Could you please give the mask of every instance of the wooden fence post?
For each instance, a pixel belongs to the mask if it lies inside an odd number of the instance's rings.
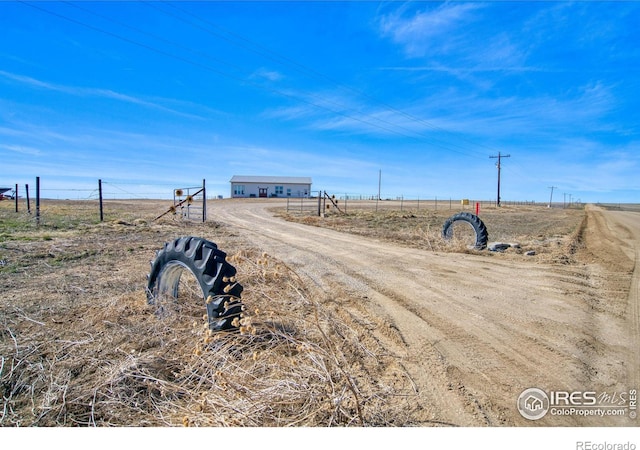
[[[323,200],[323,204],[322,211],[323,209],[322,216],[324,217],[326,213],[326,197],[327,195],[325,190],[323,193],[324,194],[322,200]]]
[[[27,206],[27,210],[28,214],[31,214],[30,204],[29,189],[29,185],[27,184],[25,184],[26,202]]]
[[[103,200],[102,183],[101,179],[98,180],[99,200],[99,206],[100,222],[103,222]]]
[[[207,215],[206,200],[207,202],[206,193],[206,179],[203,179],[202,189],[203,193],[203,203],[202,222],[205,223],[206,221]]]
[[[36,223],[39,227],[40,223],[40,177],[36,177]]]

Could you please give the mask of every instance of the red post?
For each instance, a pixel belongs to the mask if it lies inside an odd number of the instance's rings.
[[[476,205],[475,212],[476,216],[479,216],[479,202],[476,202],[476,203],[475,207]]]

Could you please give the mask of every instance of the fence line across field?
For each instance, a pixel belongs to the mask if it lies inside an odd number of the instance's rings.
[[[496,207],[496,200],[482,200],[429,197],[407,197],[401,196],[378,199],[374,196],[348,194],[338,195],[331,195],[324,191],[320,191],[317,195],[301,198],[287,198],[286,205],[287,212],[296,212],[314,214],[320,216],[329,211],[337,210],[345,214],[351,209],[362,209],[379,211],[440,210],[466,210],[473,211],[478,207]],[[546,203],[531,201],[506,201],[502,200],[501,206],[546,206]],[[335,203],[335,207],[331,202],[327,203],[329,197]]]
[[[452,197],[428,196],[387,196],[380,198],[376,195],[352,194],[348,193],[338,194],[327,191],[312,191],[309,196],[297,198],[293,197],[280,198],[286,206],[286,211],[321,216],[330,213],[347,214],[353,210],[361,209],[373,211],[407,211],[436,210],[480,211],[485,208],[499,208],[494,200],[456,199]],[[163,197],[173,197],[173,202],[169,199],[164,213],[156,218],[169,214],[181,220],[207,222],[207,201],[215,199],[222,200],[221,194],[207,199],[206,182],[203,178],[201,186],[192,185],[180,188],[169,188],[165,191],[145,194],[132,194],[116,183],[98,180],[97,189],[69,189],[79,193],[78,203],[73,206],[64,206],[71,221],[76,211],[78,217],[87,217],[90,210],[95,207],[96,218],[101,222],[105,220],[105,205],[110,201],[147,201],[161,202]],[[15,205],[15,213],[19,212],[19,203],[26,197],[26,211],[38,226],[41,220],[41,191],[56,191],[56,189],[41,189],[40,177],[36,177],[35,192],[30,191],[28,183],[21,190],[16,183],[13,198]],[[549,205],[548,202],[501,200],[501,207],[510,206],[528,206],[562,208],[583,206],[578,202],[571,203],[557,202]],[[35,211],[32,210],[32,193],[35,194]],[[133,216],[139,211],[140,205],[131,211]],[[115,197],[107,200],[109,196]]]
[[[382,200],[360,199],[354,199],[350,197],[339,197],[334,200],[343,213],[347,213],[351,208],[364,209],[383,210],[387,211],[394,210],[402,211],[407,210],[424,210],[428,209],[432,210],[445,209],[469,209],[477,202],[471,201],[465,205],[461,205],[460,200],[416,199],[406,199],[402,198],[393,200],[389,199]],[[287,198],[286,205],[287,212],[301,212],[318,213],[320,216],[322,211],[327,209],[326,202],[322,202],[322,197],[313,197],[309,198]],[[478,201],[482,205],[486,205],[495,204],[495,202],[487,201]],[[318,206],[319,200],[326,206]],[[331,204],[329,204],[329,209],[333,209]],[[526,204],[523,202],[517,202],[520,204]]]

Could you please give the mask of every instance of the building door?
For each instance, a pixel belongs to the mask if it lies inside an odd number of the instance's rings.
[[[262,198],[266,198],[267,196],[267,192],[268,188],[258,188],[259,190],[259,197]]]

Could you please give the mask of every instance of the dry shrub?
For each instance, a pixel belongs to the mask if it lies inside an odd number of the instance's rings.
[[[0,390],[2,394],[0,425],[7,426],[313,426],[377,426],[413,424],[414,393],[402,368],[374,342],[366,345],[361,333],[305,291],[302,283],[290,269],[267,255],[248,249],[228,258],[236,267],[244,287],[243,300],[245,305],[240,332],[210,333],[202,315],[180,314],[157,317],[142,290],[69,306],[67,311],[57,311],[45,318],[31,317],[15,306],[4,314],[0,323]]]

